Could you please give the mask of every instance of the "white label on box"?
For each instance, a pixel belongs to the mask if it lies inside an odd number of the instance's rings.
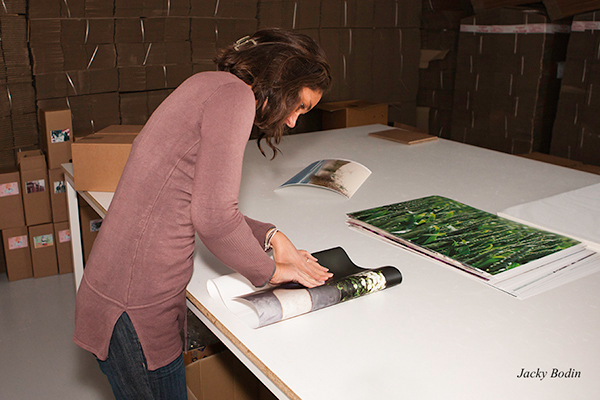
[[[98,219],[90,221],[90,232],[98,232],[100,229],[103,219]]]
[[[570,25],[558,24],[535,23],[533,24],[509,25],[468,25],[464,24],[460,26],[460,32],[479,33],[506,34],[522,33],[525,34],[544,34],[565,33],[569,33],[571,29]]]
[[[57,181],[53,182],[54,190],[54,194],[65,193],[66,191],[66,187],[64,179],[63,181]]]
[[[19,194],[18,183],[19,182],[8,182],[10,183],[5,183],[0,185],[0,197],[4,197],[8,196],[17,195]]]
[[[599,30],[600,28],[600,21],[573,21],[572,24],[572,31],[577,32],[583,32],[587,30],[592,30],[590,31]]]
[[[34,181],[30,181],[26,182],[26,194],[41,192],[45,191],[45,179],[41,179],[41,180]]]
[[[34,247],[35,249],[53,246],[53,235],[51,234],[47,234],[43,235],[35,236],[33,237]]]
[[[71,240],[70,228],[65,230],[62,230],[58,232],[59,240],[60,243],[70,242]]]
[[[51,133],[51,143],[61,143],[70,141],[70,129],[65,129],[59,130],[61,129],[57,130],[52,130]]]
[[[23,236],[9,237],[8,240],[8,249],[11,250],[26,248],[28,247],[28,241],[27,234]]]

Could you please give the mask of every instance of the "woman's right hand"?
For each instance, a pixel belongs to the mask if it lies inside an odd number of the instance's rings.
[[[322,285],[328,279],[334,275],[327,269],[319,264],[317,259],[308,252],[304,250],[298,250],[286,236],[281,232],[277,232],[271,241],[273,249],[273,256],[276,266],[274,274],[270,281],[273,284],[280,284],[288,282],[296,282],[301,284],[306,287],[310,288]]]

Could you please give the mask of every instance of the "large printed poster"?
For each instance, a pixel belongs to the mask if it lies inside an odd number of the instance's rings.
[[[246,280],[238,274],[226,275],[208,282],[209,292],[213,298],[221,298],[227,307],[250,326],[254,328],[258,328],[337,304],[398,285],[402,282],[402,275],[396,267],[386,266],[370,270],[356,266],[341,247],[337,247],[312,254],[326,267],[335,275],[323,285],[315,288],[307,288],[298,284],[289,284],[257,290]]]

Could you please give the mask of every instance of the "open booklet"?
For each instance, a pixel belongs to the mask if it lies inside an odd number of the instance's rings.
[[[377,207],[348,214],[348,223],[351,227],[384,239],[392,243],[453,266],[476,276],[491,285],[520,298],[525,298],[589,273],[598,263],[598,254],[586,248],[584,244],[572,238],[533,227],[492,214],[441,196],[430,196],[423,198]]]
[[[352,262],[344,250],[340,247],[321,251],[313,254],[322,266],[326,267],[335,275],[323,285],[313,288],[307,288],[298,284],[288,284],[260,289],[256,289],[244,278],[239,274],[230,274],[211,280],[207,283],[209,294],[214,298],[221,298],[229,309],[253,328],[258,328],[300,315],[314,311],[385,289],[402,283],[402,275],[398,269],[392,266],[386,266],[371,270],[359,267]]]
[[[363,165],[354,161],[338,159],[325,159],[323,160],[315,161],[284,183],[277,189],[295,185],[300,185],[318,187],[334,191],[348,198],[352,196],[370,175],[371,171]]]

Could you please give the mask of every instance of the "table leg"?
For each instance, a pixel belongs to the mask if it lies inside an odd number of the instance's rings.
[[[67,201],[69,216],[69,220],[71,236],[72,250],[74,271],[74,275],[76,290],[78,289],[83,275],[84,264],[83,257],[83,252],[81,238],[81,234],[79,212],[77,193],[73,187],[73,183],[66,179],[67,185]]]

